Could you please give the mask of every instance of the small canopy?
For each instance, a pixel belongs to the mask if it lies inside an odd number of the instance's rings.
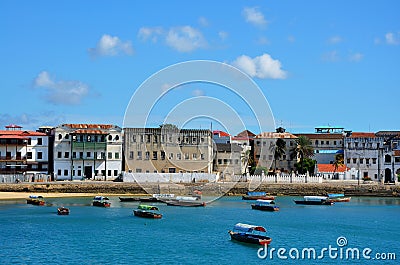
[[[262,196],[266,195],[266,192],[247,192],[246,195],[251,196]]]
[[[266,229],[264,227],[260,226],[253,225],[241,223],[237,223],[234,227],[234,229],[238,231],[249,232],[255,231],[266,232]]]
[[[256,200],[257,203],[264,204],[274,204],[276,203],[272,200],[267,200],[260,199]]]
[[[30,195],[29,198],[34,199],[42,199],[44,198],[40,195]]]
[[[328,194],[329,199],[330,198],[343,197],[344,197],[344,194]]]
[[[155,206],[147,205],[140,205],[139,204],[138,209],[145,210],[157,210],[159,209]]]
[[[309,201],[318,201],[325,200],[328,198],[325,196],[304,196],[304,200]]]
[[[109,200],[108,197],[99,196],[95,196],[93,200],[99,201],[104,200]]]

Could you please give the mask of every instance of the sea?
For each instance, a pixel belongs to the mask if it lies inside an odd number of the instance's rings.
[[[46,198],[46,206],[37,206],[26,204],[26,200],[0,200],[0,264],[197,264],[362,264],[400,264],[400,198],[354,197],[348,203],[337,203],[331,206],[311,206],[297,205],[292,201],[301,197],[282,196],[276,198],[276,204],[281,207],[279,212],[267,212],[251,209],[251,201],[245,201],[236,196],[210,198],[206,207],[182,207],[170,206],[160,203],[156,204],[163,215],[163,219],[147,219],[133,216],[133,210],[138,207],[139,202],[120,202],[117,196],[111,198],[111,208],[91,207],[92,197],[66,198]],[[264,226],[272,241],[267,249],[254,245],[232,241],[228,233],[236,223],[243,223]],[[70,208],[70,216],[57,216],[57,209],[60,205]]]

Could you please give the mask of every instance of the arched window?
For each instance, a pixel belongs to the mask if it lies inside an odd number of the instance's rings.
[[[391,161],[391,156],[389,155],[385,155],[385,163],[390,163]]]
[[[119,140],[119,136],[117,135],[116,134],[115,140],[118,141]]]
[[[112,135],[109,135],[108,138],[109,141],[113,140],[112,139]]]
[[[66,134],[65,137],[65,139],[69,139],[69,134]]]
[[[58,140],[61,140],[62,138],[62,134],[59,134],[58,136]]]

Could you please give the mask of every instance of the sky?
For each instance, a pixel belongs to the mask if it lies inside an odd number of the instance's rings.
[[[28,130],[34,130],[41,126],[57,126],[64,123],[95,123],[137,126],[131,117],[143,115],[143,105],[148,111],[146,125],[155,126],[164,123],[178,123],[181,127],[222,129],[234,135],[246,128],[256,133],[281,126],[294,133],[311,132],[318,126],[339,126],[349,130],[363,132],[386,130],[400,130],[400,116],[398,110],[400,95],[400,2],[396,0],[308,1],[269,0],[265,1],[150,1],[55,1],[1,0],[0,5],[1,49],[1,79],[0,129],[9,124],[17,124]],[[255,83],[255,87],[237,88],[234,81],[230,85],[208,82],[184,82],[180,84],[165,82],[156,86],[146,86],[148,80],[158,76],[164,70],[186,62],[198,61],[218,62],[238,70]],[[256,121],[272,116],[266,129]],[[156,101],[138,95],[147,93],[160,95]],[[257,100],[263,97],[267,103],[260,104]]]

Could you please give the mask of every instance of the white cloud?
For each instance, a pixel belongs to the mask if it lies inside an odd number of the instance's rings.
[[[268,22],[266,20],[263,14],[259,11],[257,7],[247,7],[243,9],[242,13],[245,18],[246,22],[253,24],[253,25],[262,27],[266,26]]]
[[[166,41],[167,45],[180,52],[190,52],[197,49],[206,47],[207,43],[204,38],[201,32],[194,28],[190,26],[183,26],[171,28],[168,32],[166,37]]]
[[[264,54],[255,58],[251,58],[246,55],[239,56],[232,64],[240,69],[250,76],[259,78],[263,79],[267,78],[272,79],[285,79],[287,76],[287,72],[281,69],[281,64],[279,60],[275,60],[268,54]]]
[[[349,59],[349,61],[354,62],[358,62],[362,60],[364,56],[363,54],[359,53],[352,53],[354,54],[350,54]]]
[[[324,54],[323,53],[322,59],[325,61],[332,62],[336,62],[340,60],[339,53],[335,50],[331,51],[330,51]]]
[[[385,40],[387,44],[392,45],[399,45],[400,43],[400,33],[395,34],[397,33],[395,33],[389,32],[385,34]]]
[[[59,104],[64,105],[75,105],[79,104],[84,97],[88,95],[89,91],[89,86],[79,81],[70,81],[58,80],[60,81],[53,80],[47,71],[43,71],[34,79],[33,86],[36,88],[40,88],[44,90],[45,100],[50,103],[57,105]]]
[[[151,39],[151,41],[156,42],[158,41],[158,37],[162,35],[164,31],[163,31],[162,27],[143,27],[139,29],[138,36],[142,41],[146,41],[149,39]]]
[[[342,42],[343,41],[341,37],[339,36],[332,36],[332,37],[328,39],[328,43],[333,44],[337,44]]]
[[[132,45],[130,41],[122,42],[118,37],[105,34],[100,38],[100,39],[96,46],[96,48],[91,48],[88,50],[90,55],[94,57],[103,56],[111,56],[124,55],[122,54],[128,55],[132,55],[133,53],[133,49]]]

